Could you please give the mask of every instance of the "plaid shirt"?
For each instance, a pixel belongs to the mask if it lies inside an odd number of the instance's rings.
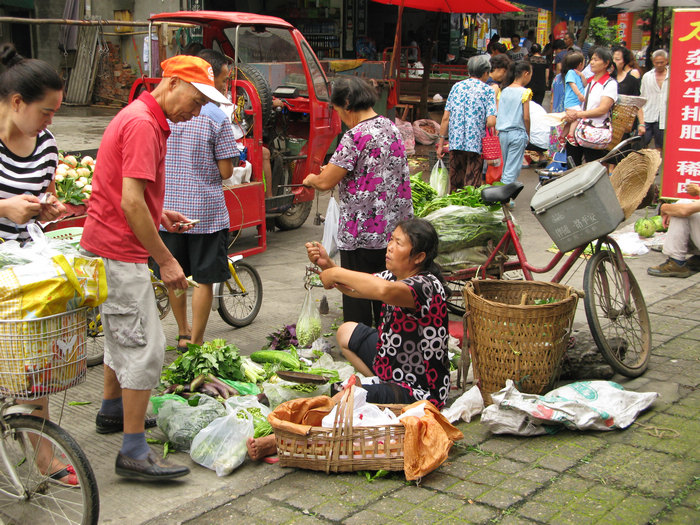
[[[213,102],[203,106],[200,115],[186,122],[178,123],[170,122],[171,134],[167,141],[165,195],[164,208],[177,211],[191,219],[200,219],[200,223],[186,233],[199,234],[213,233],[224,229],[229,230],[229,217],[223,192],[221,176],[216,161],[239,156],[231,123],[220,109]]]

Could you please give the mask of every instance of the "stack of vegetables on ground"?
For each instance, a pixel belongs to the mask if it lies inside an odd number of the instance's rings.
[[[445,270],[453,270],[483,264],[486,260],[490,252],[506,231],[503,213],[499,205],[487,205],[481,198],[481,191],[491,185],[483,185],[477,188],[468,186],[439,198],[433,188],[422,180],[421,173],[411,176],[412,195],[415,215],[426,219],[436,228],[440,241],[437,261]]]
[[[154,411],[158,414],[158,425],[167,437],[166,449],[191,450],[198,458],[202,458],[202,447],[212,448],[211,436],[195,452],[194,445],[198,434],[215,422],[220,418],[230,416],[232,406],[240,419],[243,410],[249,414],[252,421],[251,437],[260,437],[273,432],[267,420],[269,408],[260,404],[263,392],[271,408],[288,399],[330,394],[330,384],[347,378],[353,372],[350,364],[335,363],[327,353],[314,363],[300,359],[295,349],[296,337],[295,325],[288,325],[267,337],[271,347],[252,353],[250,357],[241,356],[237,346],[218,338],[200,345],[188,344],[188,349],[163,370],[161,380],[165,388],[162,395],[151,398]],[[284,381],[276,375],[281,370],[314,374],[323,378],[321,385]]]
[[[92,185],[91,185],[95,162],[91,156],[85,156],[81,158],[71,155],[64,155],[59,152],[58,164],[54,177],[56,188],[56,193],[59,200],[65,203],[75,205],[82,205],[90,197],[92,190]]]

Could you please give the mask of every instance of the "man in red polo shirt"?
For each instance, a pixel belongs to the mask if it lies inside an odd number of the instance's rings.
[[[81,243],[81,247],[105,259],[109,297],[100,307],[105,339],[104,396],[96,421],[97,433],[124,432],[122,447],[116,459],[116,473],[126,477],[157,480],[176,478],[190,473],[187,467],[172,464],[153,452],[146,442],[145,427],[155,425],[155,419],[144,420],[152,387],[158,384],[164,358],[165,338],[158,314],[147,265],[149,254],[160,267],[162,280],[170,289],[186,289],[187,282],[181,267],[158,236],[158,224],[173,232],[184,232],[191,228],[186,217],[179,213],[163,209],[166,143],[170,131],[166,118],[174,122],[184,122],[198,115],[202,106],[208,102],[230,103],[214,86],[214,77],[211,65],[201,58],[182,55],[162,61],[163,79],[151,93],[145,93],[117,114],[107,127],[102,140],[93,181],[93,191]]]

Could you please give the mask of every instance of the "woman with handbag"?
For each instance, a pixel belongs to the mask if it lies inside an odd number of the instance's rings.
[[[469,59],[468,66],[470,77],[455,84],[450,91],[441,123],[437,151],[438,158],[444,157],[443,144],[449,138],[450,159],[449,163],[450,185],[452,191],[468,186],[479,187],[482,183],[483,164],[482,155],[482,140],[485,136],[487,127],[492,128],[496,125],[496,97],[493,90],[486,84],[491,68],[489,57],[485,55],[477,55]]]
[[[566,149],[567,157],[571,157],[577,166],[584,162],[589,162],[602,158],[607,153],[606,148],[612,140],[612,131],[611,112],[613,105],[617,99],[617,81],[611,77],[609,71],[613,66],[612,54],[607,48],[600,46],[593,52],[589,64],[593,75],[586,88],[583,106],[581,110],[571,109],[566,110],[566,120],[570,122],[579,121],[574,131],[575,145],[568,143]]]

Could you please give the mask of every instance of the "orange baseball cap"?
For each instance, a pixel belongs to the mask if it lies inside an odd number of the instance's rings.
[[[177,55],[161,62],[161,67],[163,71],[163,77],[177,77],[191,84],[209,99],[219,104],[225,104],[230,105],[231,103],[221,92],[216,89],[214,82],[214,76],[212,66],[205,60],[198,57],[186,55]]]

